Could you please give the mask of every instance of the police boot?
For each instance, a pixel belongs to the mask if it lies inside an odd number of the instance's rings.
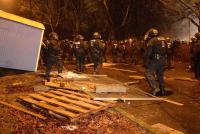
[[[50,82],[50,77],[49,76],[45,76],[45,79],[48,81],[46,82]]]
[[[153,92],[152,94],[155,96],[158,95],[158,94],[160,91],[159,87],[158,89],[157,87]]]
[[[165,91],[164,90],[160,90],[157,94],[159,96],[164,96],[165,95]]]

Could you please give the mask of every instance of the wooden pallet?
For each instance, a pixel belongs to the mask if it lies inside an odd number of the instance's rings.
[[[89,84],[85,84],[82,82],[64,82],[52,81],[54,80],[49,81],[49,82],[45,80],[44,83],[45,86],[56,88],[67,89],[75,91],[82,91],[95,92],[95,87],[93,83],[93,85]]]
[[[83,93],[77,92],[61,89],[58,89],[47,92],[42,92],[30,94],[26,96],[19,97],[19,99],[28,103],[29,104],[34,105],[42,109],[44,109],[48,111],[49,113],[52,112],[60,116],[69,118],[71,122],[72,121],[73,121],[86,116],[97,113],[98,112],[114,106],[115,103],[112,101],[95,101],[88,95]]]
[[[80,91],[81,89],[77,87],[75,87],[63,82],[53,82],[51,81],[49,82],[45,80],[44,83],[45,86],[47,86],[55,88],[59,88],[68,89],[76,91]]]

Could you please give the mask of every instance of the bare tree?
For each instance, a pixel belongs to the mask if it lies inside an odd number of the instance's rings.
[[[93,14],[95,14],[98,10],[98,5],[97,1],[91,0],[65,0],[65,8],[64,12],[65,20],[65,24],[66,24],[70,27],[71,27],[73,33],[75,34],[79,34],[81,30],[82,31],[87,31],[89,27],[89,21],[94,21],[92,19]]]
[[[200,2],[197,0],[159,0],[165,5],[166,11],[167,13],[168,11],[168,16],[172,16],[176,22],[177,21],[178,21],[186,18],[190,20],[194,25],[198,27],[198,28],[200,32],[200,23],[199,25],[200,20]],[[196,22],[196,18],[197,20],[198,18],[199,22]]]
[[[32,15],[31,16],[33,19],[45,24],[50,27],[52,31],[55,31],[59,25],[63,22],[64,18],[62,14],[63,14],[64,8],[63,3],[62,1],[52,0],[32,0],[28,1],[24,0],[21,0],[20,5],[21,3],[21,11],[24,12],[31,12]]]
[[[122,1],[118,2],[120,1],[117,2],[113,0],[100,0],[100,1],[102,4],[106,14],[107,21],[109,25],[109,38],[110,40],[114,38],[115,38],[115,34],[116,30],[117,30],[122,27],[125,26],[126,23],[128,18],[130,9],[132,4],[132,0],[126,0]],[[120,6],[118,10],[118,12],[122,14],[120,19],[119,17],[118,20],[121,20],[120,24],[118,23],[116,24],[114,20],[114,18],[117,19],[114,17],[118,17],[120,16],[115,16],[111,13],[113,13],[113,8],[116,3],[120,4]]]

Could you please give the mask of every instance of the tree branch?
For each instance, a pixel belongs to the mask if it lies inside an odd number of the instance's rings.
[[[123,27],[125,24],[127,20],[129,14],[130,4],[128,6],[125,14],[122,22],[120,26],[121,27]]]
[[[197,15],[197,17],[200,17],[200,14],[188,3],[184,0],[177,0],[180,2],[185,6],[190,9],[193,13]]]

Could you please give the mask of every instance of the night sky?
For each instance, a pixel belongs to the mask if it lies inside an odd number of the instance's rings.
[[[134,37],[143,38],[144,33],[150,28],[156,28],[163,34],[171,37],[176,39],[187,40],[188,36],[192,36],[197,30],[197,27],[193,25],[186,19],[174,20],[173,12],[170,14],[168,9],[166,7],[161,1],[157,0],[107,0],[108,10],[112,20],[112,25],[108,20],[108,16],[104,7],[101,0],[76,0],[78,1],[68,0],[65,1],[61,0],[42,0],[41,5],[36,14],[34,11],[36,7],[34,3],[39,3],[38,0],[0,0],[0,9],[15,14],[31,19],[41,22],[45,25],[46,29],[45,35],[52,30],[49,24],[44,23],[45,22],[44,17],[39,16],[41,13],[48,14],[44,9],[49,6],[43,3],[54,3],[56,10],[51,10],[49,14],[60,11],[63,8],[66,1],[71,2],[73,6],[70,7],[70,3],[67,10],[62,10],[60,14],[62,21],[54,30],[59,33],[62,38],[69,38],[78,33],[83,34],[86,38],[90,38],[93,32],[97,31],[100,32],[105,39],[108,39],[111,29],[114,29],[114,39],[122,39],[130,37]],[[129,5],[129,12],[125,24],[122,26],[120,26],[123,20],[125,12]],[[72,14],[74,10],[73,5],[78,11],[76,21],[74,13]],[[78,19],[79,23],[78,30],[74,26]],[[69,11],[69,14],[65,13]],[[178,16],[174,18],[179,18],[178,14]],[[30,9],[31,6],[32,12]],[[53,15],[56,16],[56,14]],[[181,28],[184,27],[184,29]]]

